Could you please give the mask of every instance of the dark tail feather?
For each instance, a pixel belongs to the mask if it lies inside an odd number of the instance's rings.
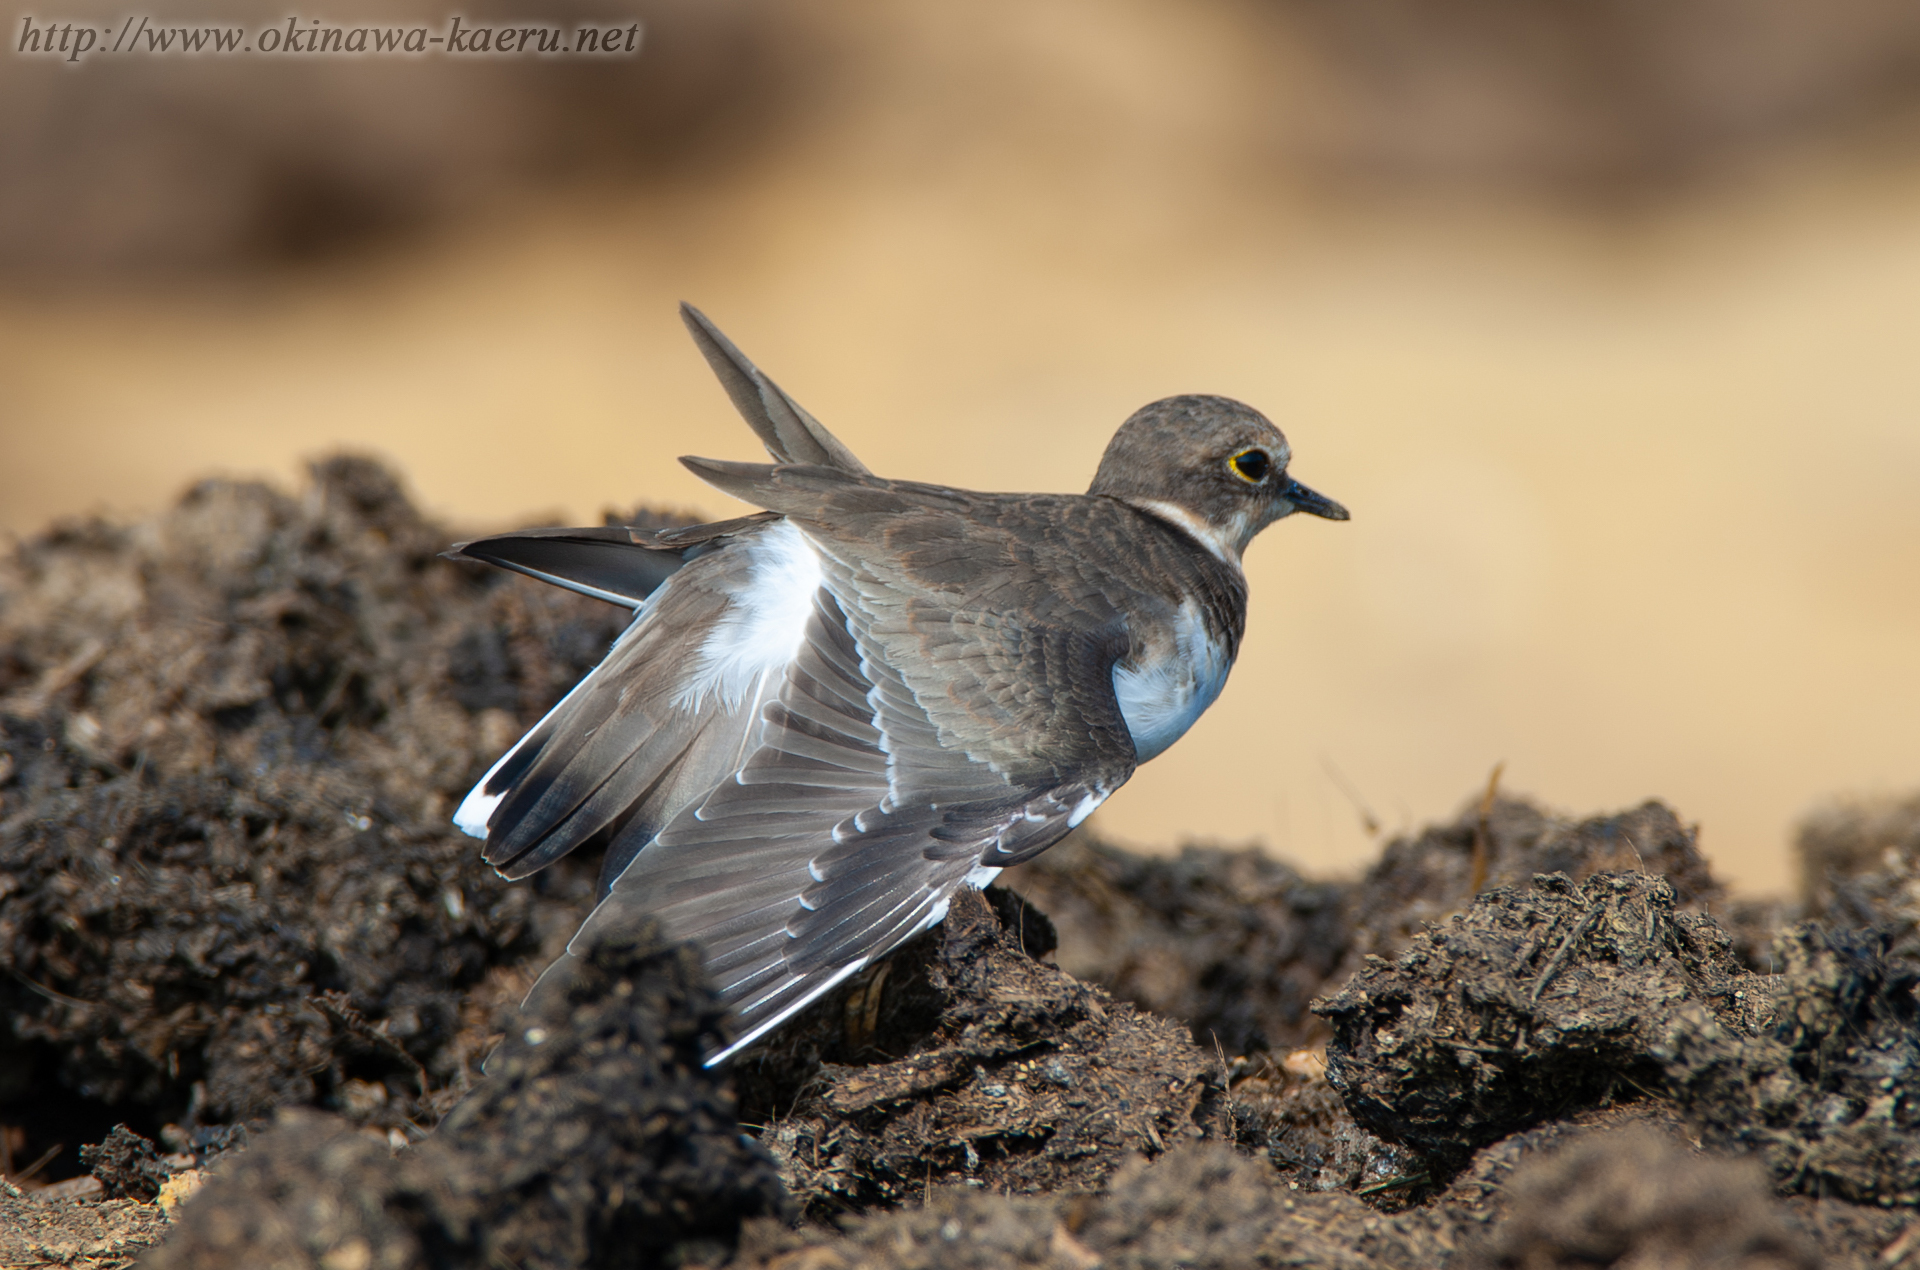
[[[771,455],[779,462],[822,465],[863,474],[869,470],[816,419],[769,379],[699,310],[683,302],[680,312],[689,330],[741,415],[761,438]]]

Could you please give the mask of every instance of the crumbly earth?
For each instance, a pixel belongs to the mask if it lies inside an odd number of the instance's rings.
[[[1919,1029],[1908,804],[1839,807],[1808,823],[1805,894],[1792,901],[1730,904],[1680,819],[1656,802],[1606,817],[1560,818],[1513,797],[1474,796],[1456,821],[1389,844],[1364,879],[1314,881],[1250,849],[1139,857],[1082,836],[955,904],[946,925],[856,978],[719,1074],[698,1066],[718,1023],[691,952],[656,945],[610,950],[571,987],[562,1018],[521,1018],[516,1005],[592,900],[594,849],[522,885],[497,881],[446,817],[487,763],[591,665],[627,618],[621,610],[437,557],[456,535],[420,517],[390,474],[364,460],[331,459],[301,494],[213,481],[150,522],[65,524],[0,559],[0,1166],[1,1266],[159,1266],[440,1267],[678,1264],[824,1270],[851,1266],[1892,1267],[1920,1265]]]
[[[461,787],[596,660],[623,622],[620,609],[439,560],[451,536],[418,517],[390,473],[359,459],[322,462],[299,498],[255,484],[203,483],[156,520],[126,528],[93,521],[60,526],[0,559],[0,959],[0,1123],[28,1124],[37,1143],[62,1140],[39,1112],[56,1095],[92,1121],[124,1120],[143,1133],[244,1121],[292,1104],[326,1107],[358,1124],[406,1133],[431,1124],[466,1084],[519,990],[591,900],[591,866],[564,866],[526,886],[505,886],[446,820]]]
[[[1188,1141],[1231,1135],[1218,1060],[1196,1047],[1178,1023],[1140,1010],[1023,953],[1017,934],[978,892],[963,891],[955,900],[934,948],[869,984],[863,1006],[874,992],[927,1000],[932,1024],[899,1059],[819,1066],[790,1109],[767,1124],[761,1138],[778,1157],[792,1192],[814,1216],[894,1205],[954,1181],[1003,1195],[1098,1190],[1121,1163],[1134,1155],[1153,1157]]]
[[[425,1142],[397,1154],[334,1117],[293,1111],[186,1205],[171,1237],[145,1260],[154,1270],[242,1270],[265,1265],[350,1264],[387,1270],[426,1265],[540,1268],[678,1265],[726,1256],[743,1218],[782,1213],[788,1204],[772,1163],[759,1148],[740,1136],[725,1082],[701,1065],[723,1021],[694,950],[645,938],[635,945],[595,949],[564,997],[521,1023],[482,1081]]]
[[[1753,1032],[1762,1016],[1761,992],[1742,991],[1745,978],[1725,933],[1708,917],[1678,911],[1674,889],[1665,877],[1597,873],[1578,885],[1563,874],[1542,875],[1533,889],[1498,887],[1479,896],[1469,910],[1416,936],[1393,963],[1374,956],[1346,987],[1318,1007],[1334,1026],[1327,1074],[1361,1124],[1420,1151],[1439,1180],[1461,1166],[1473,1150],[1513,1131],[1578,1110],[1641,1095],[1663,1079],[1653,1051],[1682,1006],[1695,1007],[1716,1025],[1744,1036]]]
[[[1818,810],[1801,825],[1797,838],[1805,916],[1837,927],[1886,926],[1896,952],[1920,956],[1920,793],[1907,796],[1841,800]]]
[[[168,1214],[157,1206],[129,1199],[89,1202],[41,1199],[0,1178],[0,1267],[82,1266],[92,1270],[120,1270],[133,1264],[147,1248],[161,1241],[169,1229]]]
[[[1656,801],[1617,815],[1574,820],[1554,816],[1519,798],[1484,797],[1472,800],[1457,820],[1387,844],[1381,858],[1358,883],[1310,880],[1258,850],[1187,846],[1176,857],[1142,857],[1078,835],[1002,879],[1049,915],[1059,930],[1059,964],[1149,1009],[1187,1020],[1197,1043],[1238,1055],[1262,1050],[1276,1053],[1325,1043],[1329,1032],[1308,1008],[1315,994],[1344,983],[1369,955],[1396,957],[1427,923],[1458,911],[1488,886],[1530,887],[1538,874],[1563,873],[1577,881],[1597,872],[1635,869],[1667,877],[1682,910],[1703,911],[1721,896],[1691,829]],[[1766,919],[1756,911],[1740,934],[1763,947],[1772,930],[1748,930]]]
[[[1895,937],[1889,930],[1833,931],[1809,923],[1786,931],[1774,945],[1782,973],[1775,977],[1748,976],[1746,991],[1770,1012],[1760,1028],[1731,1027],[1695,1005],[1674,1013],[1655,1055],[1663,1061],[1671,1093],[1705,1132],[1718,1141],[1754,1150],[1783,1189],[1909,1209],[1920,1203],[1920,965],[1888,954]]]

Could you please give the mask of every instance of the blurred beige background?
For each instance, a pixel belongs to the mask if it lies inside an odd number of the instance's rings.
[[[1877,3],[1553,7],[1489,0],[1433,13],[1409,0],[1141,0],[898,6],[873,0],[647,5],[648,47],[630,66],[126,62],[50,67],[1,53],[0,526],[20,535],[74,513],[141,514],[209,472],[296,481],[302,459],[345,446],[389,457],[428,509],[476,530],[654,502],[725,516],[737,509],[672,462],[682,452],[749,458],[755,449],[676,320],[675,301],[693,300],[881,473],[999,489],[1082,489],[1116,423],[1147,399],[1187,390],[1234,394],[1266,410],[1294,441],[1295,475],[1353,508],[1352,523],[1284,522],[1251,549],[1252,627],[1229,691],[1182,744],[1143,770],[1099,815],[1105,832],[1136,844],[1256,840],[1316,871],[1354,868],[1375,849],[1362,810],[1387,833],[1452,813],[1505,760],[1504,787],[1580,813],[1661,797],[1698,822],[1717,870],[1746,889],[1785,889],[1791,824],[1823,795],[1920,783],[1920,115],[1920,17]]]

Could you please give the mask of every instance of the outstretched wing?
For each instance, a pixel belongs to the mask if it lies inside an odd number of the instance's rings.
[[[603,878],[610,877],[663,823],[741,766],[762,704],[776,696],[801,634],[819,576],[817,558],[793,527],[773,517],[732,534],[732,543],[698,558],[667,580],[598,666],[488,771],[456,812],[455,824],[487,842],[482,856],[508,877],[524,877],[599,835],[611,837]]]
[[[488,771],[455,813],[457,827],[488,842],[483,856],[509,878],[528,875],[596,836],[610,836],[602,884],[638,852],[667,819],[740,765],[760,706],[773,695],[800,635],[816,578],[810,550],[798,555],[770,512],[733,520],[658,532],[619,526],[519,531],[456,545],[448,556],[488,563],[639,611],[640,616],[597,667]],[[774,384],[695,308],[682,305],[684,321],[738,409],[775,458],[858,474],[867,470],[829,431]],[[688,576],[681,568],[716,553]]]
[[[958,885],[978,884],[1057,841],[1130,776],[1134,751],[1111,688],[1111,668],[1126,646],[1124,626],[1093,596],[1039,624],[955,611],[943,596],[898,581],[882,586],[867,561],[822,550],[822,585],[778,696],[764,707],[751,752],[736,772],[668,822],[623,872],[571,944],[570,957],[658,918],[670,935],[702,944],[712,976],[738,1027],[738,1039],[710,1061],[724,1061],[868,963],[941,920]],[[558,964],[536,991],[559,989],[569,976]],[[929,709],[928,682],[939,684],[940,703]],[[1056,728],[1061,709],[1070,710],[1073,726]]]

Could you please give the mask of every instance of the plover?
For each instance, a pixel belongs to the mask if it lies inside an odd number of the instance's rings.
[[[457,811],[455,825],[486,842],[482,857],[508,878],[523,878],[585,843],[605,844],[600,901],[572,940],[564,962],[650,918],[701,947],[737,1037],[708,1061],[722,1063],[862,968],[941,921],[958,887],[978,887],[1056,842],[1187,730],[1221,692],[1243,636],[1247,590],[1241,554],[1260,529],[1296,511],[1343,521],[1347,510],[1289,477],[1289,442],[1255,409],[1221,396],[1179,396],[1147,404],[1119,427],[1085,495],[984,493],[877,477],[691,306],[682,306],[688,328],[774,464],[682,459],[709,484],[765,510],[740,519],[659,532],[621,527],[527,531],[461,544],[452,552],[633,608],[637,615],[602,662],[487,772]]]

